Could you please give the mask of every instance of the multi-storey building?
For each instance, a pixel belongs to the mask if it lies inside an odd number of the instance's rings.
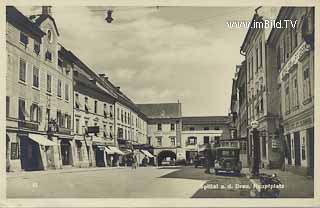
[[[114,136],[114,116],[115,102],[118,96],[112,91],[112,86],[108,86],[103,79],[102,79],[96,74],[77,57],[73,53],[69,52],[74,66],[74,120],[75,128],[74,126],[75,141],[74,146],[76,151],[75,166],[80,167],[99,166],[97,167],[112,165],[110,159],[105,151],[107,146],[115,147],[116,143]],[[94,127],[96,128],[95,132],[90,131]]]
[[[276,21],[283,20],[292,20],[290,27],[279,29],[273,28],[268,39],[268,43],[272,49],[269,59],[273,59],[272,65],[277,72],[279,96],[282,102],[277,107],[281,110],[281,114],[285,146],[285,163],[288,169],[303,174],[313,175],[314,151],[314,42],[314,8],[300,7],[285,7],[281,8]]]
[[[205,116],[201,117],[182,117],[182,122],[181,143],[182,153],[183,157],[182,158],[186,160],[188,164],[192,163],[197,155],[202,149],[206,145],[212,143],[218,144],[220,141],[229,140],[231,139],[231,133],[230,129],[231,117],[227,116]]]
[[[8,6],[6,10],[7,14],[6,41],[7,57],[7,72],[6,76],[7,86],[6,93],[7,91],[6,102],[7,132],[6,136],[7,142],[7,171],[26,170],[44,170],[48,168],[61,168],[66,160],[72,163],[72,154],[71,150],[65,151],[64,142],[73,139],[72,130],[73,102],[72,65],[62,59],[63,63],[63,67],[58,67],[59,63],[59,55],[64,53],[62,48],[58,43],[59,33],[54,20],[50,14],[50,7],[43,7],[42,14],[32,16],[28,18],[21,13],[14,7]]]
[[[158,103],[156,104],[137,104],[138,108],[146,115],[148,119],[147,132],[147,143],[153,147],[153,154],[157,157],[157,161],[160,166],[162,159],[169,157],[178,160],[183,159],[184,155],[181,146],[181,103]]]
[[[232,139],[237,139],[240,143],[240,159],[244,168],[248,165],[248,148],[247,125],[247,113],[246,90],[246,64],[244,60],[241,64],[236,67],[236,75],[233,81],[232,89],[231,104],[232,125],[235,129],[235,133],[231,135]]]
[[[277,81],[277,70],[272,66],[275,59],[273,51],[270,48],[266,43],[266,33],[265,28],[250,27],[241,46],[241,54],[246,56],[245,57],[247,72],[247,100],[249,145],[250,143],[249,151],[252,152],[253,148],[252,122],[254,121],[258,122],[259,139],[257,149],[260,153],[261,167],[273,168],[278,167],[282,164],[283,156],[280,144],[279,117],[279,111],[278,107],[280,102],[278,90],[275,84]],[[267,20],[269,17],[260,16],[257,9],[253,17],[251,24],[257,24],[257,22],[263,22],[265,17]]]

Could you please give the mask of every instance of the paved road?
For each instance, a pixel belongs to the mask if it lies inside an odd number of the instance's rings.
[[[207,180],[198,180],[179,178],[170,178],[162,177],[179,169],[139,168],[135,170],[128,168],[124,169],[105,169],[90,171],[73,171],[52,173],[48,174],[44,173],[34,173],[21,174],[17,177],[7,177],[7,197],[12,198],[89,198],[93,197],[97,198],[101,197],[106,198],[123,198],[127,197],[132,198],[161,197],[172,198],[190,198]]]

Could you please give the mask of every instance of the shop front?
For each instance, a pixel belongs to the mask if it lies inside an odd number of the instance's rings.
[[[49,147],[57,145],[55,143],[47,139],[47,135],[35,134],[29,133],[23,134],[25,133],[21,134],[18,134],[20,140],[21,162],[21,169],[26,170],[24,171],[46,170],[47,168],[47,151]]]
[[[284,129],[286,149],[286,169],[300,175],[305,175],[314,176],[314,118],[313,114],[303,114],[298,117],[284,123]]]
[[[94,152],[95,157],[96,167],[106,167],[106,153],[105,149],[106,147],[105,143],[101,142],[96,142],[95,140],[92,144]]]

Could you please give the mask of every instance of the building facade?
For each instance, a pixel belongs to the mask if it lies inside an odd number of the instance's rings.
[[[246,77],[247,79],[246,70],[246,63],[244,60],[241,65],[236,66],[236,72],[235,76],[233,80],[230,109],[232,118],[232,127],[236,130],[232,132],[232,139],[239,141],[240,145],[240,159],[242,162],[243,167],[247,167],[249,162],[248,143],[248,136],[247,138],[248,133],[247,124],[248,124],[247,117],[247,103],[246,99],[247,87]]]
[[[181,146],[181,103],[158,103],[156,104],[137,104],[138,108],[147,116],[147,142],[145,142],[154,148],[152,152],[156,157],[157,161],[154,161],[159,165],[161,165],[161,162],[168,157],[172,159],[179,160],[183,159],[183,152]]]
[[[269,44],[275,54],[274,58],[276,62],[273,67],[278,71],[278,88],[281,101],[279,107],[281,114],[281,124],[283,128],[285,151],[285,162],[286,168],[300,174],[306,175],[313,175],[314,165],[313,167],[314,159],[314,42],[314,8],[298,7],[285,7],[280,10],[277,20],[290,20],[294,23],[296,23],[295,27],[290,27],[283,29],[273,29],[268,39]]]
[[[7,126],[6,130],[7,150],[7,171],[32,170],[44,170],[52,168],[62,168],[64,160],[68,157],[72,163],[72,156],[69,157],[63,153],[62,139],[72,140],[73,112],[73,98],[72,65],[64,61],[63,67],[58,67],[59,63],[58,58],[59,54],[62,49],[58,43],[59,33],[54,20],[50,14],[50,7],[43,7],[42,14],[38,15],[34,15],[29,18],[25,16],[14,7],[9,6],[6,11],[7,19],[6,35],[7,65],[6,82],[7,80],[6,110]]]
[[[181,145],[183,157],[186,160],[187,164],[192,164],[195,158],[205,145],[212,143],[219,143],[220,141],[231,140],[231,131],[230,127],[231,121],[231,117],[227,116],[204,116],[202,117],[182,117]]]
[[[260,160],[261,167],[270,168],[277,168],[281,166],[283,162],[283,155],[280,143],[281,143],[279,125],[279,116],[280,112],[278,107],[280,102],[279,93],[275,84],[277,81],[277,70],[273,66],[275,58],[271,48],[266,43],[266,32],[264,28],[251,27],[248,31],[241,47],[241,54],[245,56],[247,72],[247,104],[249,147],[249,154],[252,155],[253,148],[257,148],[260,153]],[[253,147],[253,138],[252,131],[253,129],[251,125],[253,121],[258,123],[259,138],[258,147]],[[263,22],[264,18],[268,19],[269,17],[264,17],[260,15],[258,9],[253,17],[252,22]]]

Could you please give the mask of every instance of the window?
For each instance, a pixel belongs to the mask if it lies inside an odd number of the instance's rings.
[[[113,139],[113,126],[111,124],[110,128],[110,132],[109,135],[110,133],[110,138]]]
[[[114,106],[110,105],[110,113],[109,111],[110,115],[111,120],[113,117],[113,107]]]
[[[19,143],[13,142],[11,144],[11,154],[10,156],[11,160],[15,160],[20,159],[19,150]]]
[[[259,63],[259,49],[257,46],[256,50],[256,54],[255,52],[256,58],[255,56],[256,60],[256,73],[258,71]]]
[[[31,115],[30,119],[31,121],[38,122],[40,121],[40,109],[38,105],[36,104],[32,104],[30,110],[30,117]]]
[[[147,144],[151,145],[151,137],[147,137]]]
[[[119,108],[117,108],[117,119],[120,120],[120,117]]]
[[[297,108],[299,104],[298,101],[298,87],[297,78],[297,74],[295,73],[292,78],[292,86],[293,84],[292,89],[292,105],[295,109],[296,106]]]
[[[20,41],[26,48],[28,44],[28,36],[22,32],[20,32]]]
[[[289,80],[287,80],[285,84],[285,112],[288,113],[290,112],[290,99],[289,84]]]
[[[62,83],[61,80],[58,80],[57,92],[57,96],[59,97],[63,96],[61,94],[62,89],[61,91],[62,87]]]
[[[173,123],[171,123],[171,128],[170,126],[171,131],[174,131],[175,129],[175,124]]]
[[[40,52],[40,43],[39,42],[35,40],[34,43],[34,51],[38,56]]]
[[[251,57],[251,79],[253,79],[253,62],[254,64],[253,59],[253,54]]]
[[[204,136],[203,139],[203,143],[205,144],[209,144],[209,136]]]
[[[121,110],[121,121],[123,124],[124,119],[123,110]]]
[[[98,109],[98,101],[96,99],[94,102],[94,113],[97,113]]]
[[[78,109],[80,108],[79,98],[79,94],[75,94],[75,108]]]
[[[158,124],[157,125],[157,130],[160,131],[162,130],[162,124],[160,123]]]
[[[106,125],[103,125],[103,131],[104,129],[103,133],[103,137],[106,138],[107,136],[107,129]]]
[[[88,127],[88,120],[85,120],[85,127]]]
[[[39,69],[38,68],[34,66],[33,69],[33,87],[39,88]]]
[[[278,46],[277,51],[277,68],[279,72],[281,69],[281,57],[280,46]]]
[[[50,51],[49,53],[48,49],[45,54],[45,60],[52,61],[52,55]]]
[[[6,117],[9,117],[10,115],[10,97],[8,96],[6,96]]]
[[[220,130],[220,128],[218,127],[214,127],[214,130]]]
[[[204,127],[204,130],[209,130],[209,127]]]
[[[260,113],[264,113],[264,104],[263,97],[261,97],[260,104]]]
[[[26,61],[22,59],[20,59],[19,70],[19,80],[23,82],[26,82],[26,69],[27,71],[26,66]]]
[[[51,30],[48,30],[47,33],[48,42],[51,43],[52,43],[53,39],[52,33]]]
[[[310,78],[310,70],[309,63],[308,63],[303,66],[303,97],[304,101],[310,98],[311,96]]]
[[[47,74],[47,92],[51,93],[51,89],[52,77],[51,75]]]
[[[197,138],[195,137],[188,137],[187,145],[196,145],[197,142]]]
[[[160,146],[162,145],[162,137],[157,137],[157,145]]]
[[[59,68],[61,68],[62,70],[63,66],[63,62],[61,58],[58,58],[58,64]]]
[[[194,131],[196,129],[194,127],[190,127],[189,129],[190,131]]]
[[[21,99],[19,99],[19,111],[18,109],[19,113],[18,118],[20,120],[25,120],[25,113],[26,115],[25,108],[25,100]]]
[[[306,144],[305,137],[303,137],[302,140],[301,151],[302,149],[302,160],[306,160],[306,149],[305,148]]]
[[[79,119],[76,119],[76,127],[75,131],[76,129],[76,134],[79,134],[79,121],[80,123]]]
[[[176,141],[175,137],[172,137],[170,138],[171,142],[171,146],[175,146]]]
[[[259,43],[259,65],[261,68],[263,60],[262,57],[262,53],[263,55],[262,50],[262,40],[260,40]]]

